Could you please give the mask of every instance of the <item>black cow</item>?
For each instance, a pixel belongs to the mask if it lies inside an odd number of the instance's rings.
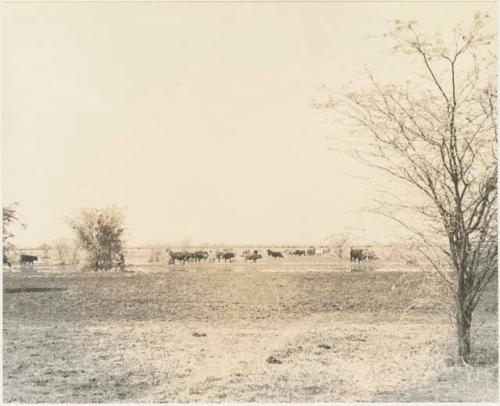
[[[224,259],[224,262],[227,262],[228,259],[231,262],[234,257],[235,259],[235,254],[232,252],[228,252],[218,251],[220,252],[216,252],[216,258],[219,263],[221,259]]]
[[[167,250],[170,256],[169,263],[175,265],[175,261],[182,261],[183,264],[185,264],[186,260],[189,260],[191,254],[189,252],[185,251],[173,251]]]
[[[306,250],[301,249],[297,249],[293,251],[292,250],[292,255],[297,256],[305,256],[306,254]]]
[[[274,258],[283,258],[283,256],[281,252],[279,251],[273,251],[269,249],[267,251],[268,255],[273,257]]]
[[[21,265],[28,264],[33,265],[35,261],[38,261],[38,257],[37,256],[29,255],[22,254],[20,258],[20,263]]]
[[[228,259],[231,262],[234,257],[235,259],[235,254],[232,252],[224,252],[222,255],[222,257],[224,260],[225,263]]]
[[[246,261],[252,260],[254,262],[258,261],[257,260],[262,258],[262,255],[258,254],[255,250],[253,254],[246,255],[245,258]]]
[[[192,259],[196,262],[206,261],[207,258],[208,260],[209,254],[207,251],[195,251],[191,256]]]
[[[352,262],[356,262],[356,261],[360,263],[361,262],[368,259],[367,252],[363,249],[355,249],[351,248],[350,253],[350,261]]]

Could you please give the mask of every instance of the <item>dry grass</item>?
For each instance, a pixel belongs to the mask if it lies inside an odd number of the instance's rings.
[[[476,356],[478,367],[462,368],[451,363],[453,339],[451,327],[441,313],[438,281],[418,273],[264,272],[249,265],[245,272],[235,272],[229,267],[209,269],[186,268],[160,272],[141,272],[124,274],[82,273],[14,273],[4,275],[4,401],[11,402],[279,402],[312,402],[389,400],[497,400],[496,290],[489,292],[482,304]],[[269,355],[278,358],[282,364],[268,364]],[[320,348],[325,343],[330,349]]]

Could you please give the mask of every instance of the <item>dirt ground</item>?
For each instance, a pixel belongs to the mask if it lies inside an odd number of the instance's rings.
[[[240,264],[236,266],[203,267],[137,268],[131,273],[103,273],[42,270],[4,273],[4,296],[3,401],[8,402],[323,402],[358,401],[494,401],[498,399],[497,304],[496,284],[486,295],[476,316],[475,367],[458,367],[453,360],[453,330],[443,309],[443,291],[438,279],[430,275],[414,272],[295,272],[275,267],[273,272]]]

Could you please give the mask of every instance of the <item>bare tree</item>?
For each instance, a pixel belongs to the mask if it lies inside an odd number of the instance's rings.
[[[400,182],[406,189],[398,196],[380,201],[379,212],[401,224],[419,242],[418,250],[449,287],[454,303],[459,358],[465,363],[469,363],[471,354],[471,325],[473,312],[488,284],[497,275],[497,156],[495,42],[493,36],[485,32],[486,15],[477,13],[469,27],[457,26],[448,40],[438,35],[430,38],[420,33],[415,22],[396,21],[393,31],[385,35],[395,41],[394,53],[409,57],[421,69],[420,74],[403,84],[379,82],[371,72],[367,72],[368,88],[355,89],[336,95],[318,107],[333,109],[349,128],[347,137],[340,136],[338,141],[350,143],[352,152],[363,162],[384,172]]]
[[[122,269],[125,265],[124,261],[123,248],[124,217],[120,210],[114,207],[110,207],[102,209],[84,209],[77,215],[68,219],[67,222],[70,227],[75,233],[77,246],[87,251],[91,268],[95,270],[108,270],[114,267]]]

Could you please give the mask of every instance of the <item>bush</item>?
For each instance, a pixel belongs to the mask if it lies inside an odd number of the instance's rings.
[[[113,268],[123,269],[125,265],[123,250],[123,229],[124,216],[120,210],[115,207],[109,207],[102,209],[82,209],[79,214],[67,220],[68,224],[75,234],[77,246],[81,248],[87,252],[89,263],[89,267],[94,270],[109,270]]]

